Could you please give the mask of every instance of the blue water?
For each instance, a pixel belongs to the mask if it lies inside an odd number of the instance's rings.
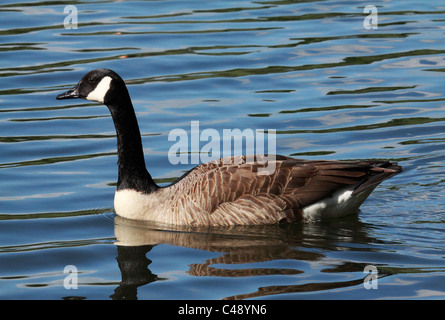
[[[445,299],[445,205],[445,96],[444,89],[445,49],[444,35],[445,9],[444,1],[254,1],[77,1],[77,28],[66,29],[64,8],[72,1],[5,1],[0,6],[0,299],[384,299]],[[173,165],[167,159],[172,143],[167,134],[177,127],[190,133],[192,121],[199,121],[200,129],[216,129],[221,135],[224,129],[276,129],[276,153],[310,159],[390,159],[404,166],[404,172],[379,186],[355,216],[300,225],[194,230],[171,230],[150,224],[136,224],[116,218],[112,206],[117,177],[116,136],[107,107],[82,100],[56,101],[55,96],[74,85],[89,69],[112,68],[126,80],[138,117],[149,171],[159,184],[169,183],[193,167],[193,163]],[[370,4],[378,9],[377,29],[364,28],[364,6]],[[368,264],[375,267],[377,278],[369,281]],[[73,273],[63,273],[67,265]]]

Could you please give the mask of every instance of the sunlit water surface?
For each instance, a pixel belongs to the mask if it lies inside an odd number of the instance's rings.
[[[445,197],[445,112],[444,76],[445,66],[445,2],[438,1],[192,1],[31,1],[4,0],[0,5],[0,299],[13,299],[422,299],[445,299],[444,265]],[[296,225],[193,230],[169,228],[120,220],[113,212],[113,198],[117,176],[116,139],[112,121],[106,106],[79,100],[55,101],[55,96],[74,85],[87,71],[96,68],[112,68],[126,80],[139,120],[148,168],[158,183],[165,185],[196,164],[172,165],[167,156],[174,142],[167,139],[170,131],[176,128],[191,132],[191,121],[199,121],[199,130],[214,129],[222,135],[224,129],[276,130],[276,153],[311,159],[388,159],[401,163],[405,172],[383,183],[363,205],[358,215],[336,220]],[[365,29],[364,5],[373,3],[378,11],[378,29]],[[65,29],[74,22],[63,9],[69,4],[76,4],[79,28]],[[379,276],[375,282],[367,282],[366,265],[375,266]],[[74,284],[71,271],[77,271],[77,289],[68,289]],[[189,150],[191,156],[200,150]]]

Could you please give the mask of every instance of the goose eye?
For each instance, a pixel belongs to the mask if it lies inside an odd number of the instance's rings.
[[[88,82],[92,84],[95,83],[95,77],[94,76],[90,76],[89,78],[88,76]]]

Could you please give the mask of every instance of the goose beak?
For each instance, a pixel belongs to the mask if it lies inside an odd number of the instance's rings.
[[[76,86],[72,88],[64,93],[57,95],[56,99],[59,100],[65,99],[69,99],[80,98],[80,96],[78,90],[78,85],[76,85]]]

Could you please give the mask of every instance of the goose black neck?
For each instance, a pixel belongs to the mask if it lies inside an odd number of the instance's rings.
[[[118,163],[118,175],[117,190],[130,189],[146,193],[151,193],[159,188],[153,180],[146,168],[145,164],[142,144],[140,132],[136,116],[128,92],[125,87],[124,92],[107,104],[112,116],[117,135]]]

